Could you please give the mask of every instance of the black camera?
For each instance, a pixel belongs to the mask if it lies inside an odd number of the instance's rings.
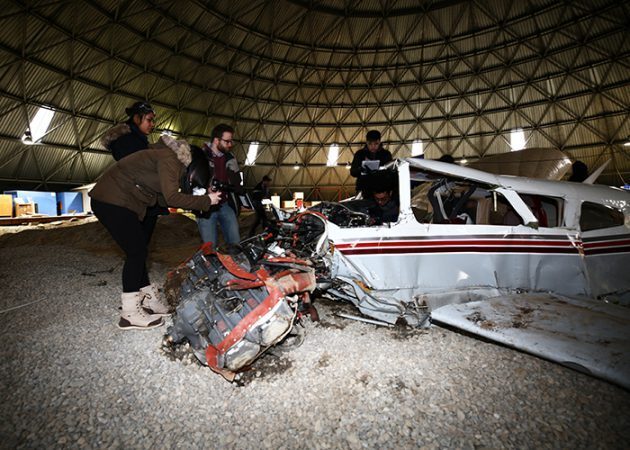
[[[210,184],[210,191],[215,192],[232,192],[234,191],[234,187],[227,183],[225,183],[213,178]]]

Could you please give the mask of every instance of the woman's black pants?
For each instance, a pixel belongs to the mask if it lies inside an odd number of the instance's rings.
[[[108,231],[126,255],[126,259],[123,268],[122,276],[123,292],[135,292],[150,284],[146,264],[149,242],[157,221],[157,216],[147,216],[143,222],[139,220],[137,214],[126,208],[102,202],[92,199],[91,204],[94,214]]]

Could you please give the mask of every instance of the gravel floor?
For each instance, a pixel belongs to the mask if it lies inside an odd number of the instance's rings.
[[[146,331],[122,331],[117,328],[121,259],[118,253],[86,248],[83,242],[101,235],[81,225],[64,234],[65,245],[47,237],[48,230],[30,232],[27,238],[17,239],[17,235],[0,237],[1,381],[0,448],[352,448],[628,448],[630,440],[630,392],[547,361],[437,327],[426,330],[388,329],[335,317],[339,308],[355,314],[351,307],[323,301],[318,304],[321,322],[304,322],[306,337],[303,345],[260,359],[238,384],[231,384],[209,370],[187,360],[173,360],[160,349],[165,327]],[[162,280],[170,266],[154,263],[151,268],[153,281]]]

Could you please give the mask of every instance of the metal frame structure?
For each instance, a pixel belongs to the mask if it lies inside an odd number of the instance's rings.
[[[255,166],[244,166],[245,184],[251,186],[268,173],[273,179],[273,190],[286,197],[296,190],[306,191],[306,199],[335,199],[353,189],[354,182],[346,168],[370,128],[379,129],[389,150],[397,157],[409,157],[413,140],[422,139],[427,159],[447,154],[469,160],[509,151],[509,133],[516,128],[524,129],[528,147],[560,149],[593,168],[612,158],[600,181],[616,185],[627,182],[630,171],[629,147],[623,147],[630,135],[630,36],[630,2],[613,0],[563,1],[548,0],[468,1],[446,0],[343,0],[156,1],[6,2],[0,17],[0,187],[53,189],[92,182],[114,161],[97,141],[105,130],[124,118],[123,109],[139,98],[152,102],[158,113],[157,133],[166,129],[197,144],[205,139],[215,124],[225,121],[236,126],[236,155],[243,167],[249,142],[261,143]],[[20,140],[40,104],[56,110],[51,128],[38,144],[27,146]],[[326,167],[326,150],[333,142],[340,146],[339,166]]]

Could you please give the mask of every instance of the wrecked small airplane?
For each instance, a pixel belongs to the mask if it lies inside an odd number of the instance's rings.
[[[167,283],[179,304],[167,337],[173,343],[189,342],[199,360],[228,379],[270,347],[282,340],[302,316],[316,313],[311,304],[311,293],[351,303],[372,322],[423,327],[432,323],[446,324],[587,372],[630,389],[630,308],[630,192],[606,186],[499,175],[443,162],[411,158],[395,161],[379,169],[379,174],[396,180],[394,194],[400,206],[397,222],[378,224],[369,216],[365,201],[323,202],[309,209],[289,215],[277,209],[277,225],[260,236],[242,242],[237,252],[221,253],[203,246],[191,259],[169,274]]]

